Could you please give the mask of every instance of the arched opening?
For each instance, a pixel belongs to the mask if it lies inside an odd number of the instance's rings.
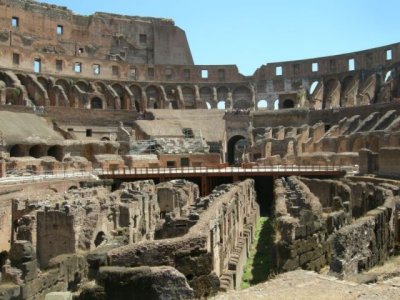
[[[39,158],[47,155],[47,153],[46,149],[44,145],[35,145],[29,149],[29,156],[31,156],[35,158]]]
[[[185,108],[191,109],[196,108],[195,93],[194,89],[190,87],[183,87],[182,89],[182,93],[184,101]]]
[[[47,152],[47,155],[55,158],[59,161],[62,161],[63,157],[63,148],[61,146],[57,145],[50,147]]]
[[[0,72],[0,80],[4,82],[5,82],[6,86],[13,86],[14,82],[14,80],[10,77],[11,76],[3,72]]]
[[[112,87],[117,94],[118,94],[120,101],[120,109],[126,110],[129,109],[129,100],[127,96],[123,86],[119,84],[115,83],[117,84],[113,84]]]
[[[68,190],[69,191],[77,190],[79,188],[75,185],[73,185],[69,187]]]
[[[226,87],[219,87],[217,90],[217,107],[218,109],[222,109],[218,105],[222,102],[224,102],[224,107],[223,109],[228,108],[230,107],[226,107],[226,102],[228,101],[228,97],[229,91]]]
[[[70,89],[70,84],[67,80],[63,79],[58,79],[55,83],[55,85],[57,85],[61,87],[62,87],[62,88],[68,97]]]
[[[276,99],[274,102],[274,110],[279,110],[279,99]]]
[[[103,109],[103,104],[101,99],[97,97],[95,97],[91,99],[91,109]]]
[[[261,110],[265,110],[268,109],[268,103],[267,101],[263,99],[264,100],[259,100],[257,103],[257,109]]]
[[[224,110],[225,109],[225,105],[226,105],[225,101],[219,101],[217,105],[218,110],[219,109],[223,109]]]
[[[206,103],[206,105],[208,109],[213,108],[212,107],[211,104],[213,101],[213,92],[211,88],[209,87],[203,87],[199,89],[200,96],[202,103]],[[209,108],[208,107],[209,104],[211,107]],[[207,106],[207,102],[208,104]]]
[[[102,244],[107,241],[106,234],[102,231],[100,231],[96,236],[95,240],[94,241],[95,247],[97,247],[101,245]]]
[[[110,138],[108,137],[103,137],[102,136],[101,141],[110,141]]]
[[[148,108],[161,108],[160,101],[160,95],[159,91],[156,86],[149,86],[146,90],[147,100],[148,98],[148,105],[147,103]]]
[[[172,86],[167,86],[163,89],[165,89],[166,96],[168,101],[169,101],[168,108],[171,109],[179,109],[178,92],[176,88]]]
[[[353,106],[355,105],[357,89],[355,88],[356,82],[354,77],[352,76],[347,76],[342,82],[341,86],[341,90],[340,107],[346,107]]]
[[[49,89],[49,79],[48,81],[45,77],[39,76],[38,75],[37,79],[39,82],[43,87],[44,88],[47,90]]]
[[[11,147],[10,152],[10,157],[24,157],[25,155],[25,151],[23,146],[21,145],[13,145],[15,146]]]
[[[315,81],[311,84],[309,92],[311,96],[313,94],[315,90],[318,85],[319,82],[317,81]]]
[[[243,160],[242,158],[245,151],[247,147],[247,141],[244,137],[240,135],[236,135],[231,138],[228,142],[227,149],[227,155],[228,163],[231,165],[239,165],[241,164]]]
[[[131,85],[130,88],[130,89],[132,93],[135,105],[137,111],[143,111],[142,104],[141,106],[142,100],[142,91],[140,87],[135,85]]]
[[[78,88],[79,86],[79,89],[85,92],[89,92],[89,86],[87,82],[83,81],[79,81],[75,84]]]
[[[326,83],[324,87],[324,96],[323,98],[324,100],[322,109],[329,109],[337,107],[339,105],[341,88],[340,85],[340,81],[335,78],[330,78]]]
[[[247,109],[252,107],[251,94],[251,92],[249,88],[245,86],[240,86],[234,90],[232,95],[233,99],[233,108],[238,109]]]
[[[284,110],[285,109],[294,108],[294,101],[290,99],[285,99],[282,106]]]

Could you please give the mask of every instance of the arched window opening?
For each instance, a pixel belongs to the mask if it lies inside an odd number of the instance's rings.
[[[313,94],[316,88],[317,87],[319,82],[317,81],[315,81],[311,84],[310,89],[309,91],[311,95]]]
[[[92,98],[91,103],[91,108],[94,109],[103,109],[103,104],[101,99],[97,97],[93,97],[95,98]]]
[[[263,99],[263,100],[258,101],[257,106],[258,109],[260,110],[264,110],[268,109],[268,103],[267,101]]]
[[[225,101],[219,101],[217,105],[217,108],[220,109],[225,109],[226,108],[225,105],[226,105]]]

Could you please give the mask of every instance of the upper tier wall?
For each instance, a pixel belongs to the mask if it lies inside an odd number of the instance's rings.
[[[170,20],[157,18],[127,16],[103,13],[96,13],[90,16],[74,15],[68,8],[25,0],[0,0],[0,69],[8,69],[18,73],[35,73],[42,77],[52,76],[77,80],[84,78],[90,81],[121,81],[128,87],[133,82],[146,86],[156,83],[167,94],[164,98],[172,98],[167,95],[177,90],[175,97],[182,101],[189,92],[191,98],[203,98],[212,99],[211,107],[216,108],[218,102],[223,101],[228,109],[257,109],[258,102],[264,99],[268,110],[276,108],[306,107],[318,110],[323,109],[358,106],[384,102],[400,96],[399,76],[400,72],[400,43],[346,54],[295,61],[272,63],[262,66],[256,70],[253,76],[242,76],[235,65],[194,65],[187,39],[185,33]],[[193,108],[197,106],[189,104],[178,105],[178,108]],[[188,85],[190,89],[180,91],[179,85]],[[39,101],[35,99],[37,103],[47,103],[45,98]],[[205,103],[196,107],[205,107]]]
[[[1,0],[0,8],[0,44],[40,53],[53,54],[64,56],[78,56],[82,58],[105,59],[134,64],[177,64],[192,65],[193,61],[188,43],[184,31],[174,25],[174,21],[165,19],[126,16],[102,13],[98,13],[88,16],[76,15],[64,7],[39,3],[33,1],[13,0]]]

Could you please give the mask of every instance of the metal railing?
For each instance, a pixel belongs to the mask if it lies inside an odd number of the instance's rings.
[[[358,172],[358,166],[330,165],[280,165],[263,166],[255,165],[257,166],[235,167],[226,166],[216,167],[192,167],[170,168],[134,168],[132,169],[126,168],[119,170],[94,169],[91,171],[69,171],[59,170],[52,172],[36,172],[31,174],[23,173],[20,176],[18,173],[12,174],[7,174],[6,177],[0,178],[0,184],[10,184],[32,182],[37,182],[49,180],[61,180],[79,178],[98,179],[98,176],[107,175],[174,175],[197,174],[207,175],[208,174],[222,174],[265,173],[290,173],[303,174],[329,172],[335,172],[346,171],[354,174]]]
[[[175,174],[213,174],[220,173],[218,174],[237,173],[287,173],[294,172],[292,173],[329,172],[347,171],[353,172],[357,172],[357,167],[355,166],[322,165],[298,166],[300,165],[281,165],[261,166],[246,167],[192,167],[170,168],[139,168],[115,170],[94,169],[93,173],[99,176],[104,175],[142,175]]]

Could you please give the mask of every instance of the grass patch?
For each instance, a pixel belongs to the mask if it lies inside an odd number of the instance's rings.
[[[259,283],[268,280],[273,272],[273,241],[274,237],[271,219],[266,217],[260,217],[260,218],[256,226],[255,238],[252,245],[249,257],[246,262],[242,279],[242,287],[243,289]]]

